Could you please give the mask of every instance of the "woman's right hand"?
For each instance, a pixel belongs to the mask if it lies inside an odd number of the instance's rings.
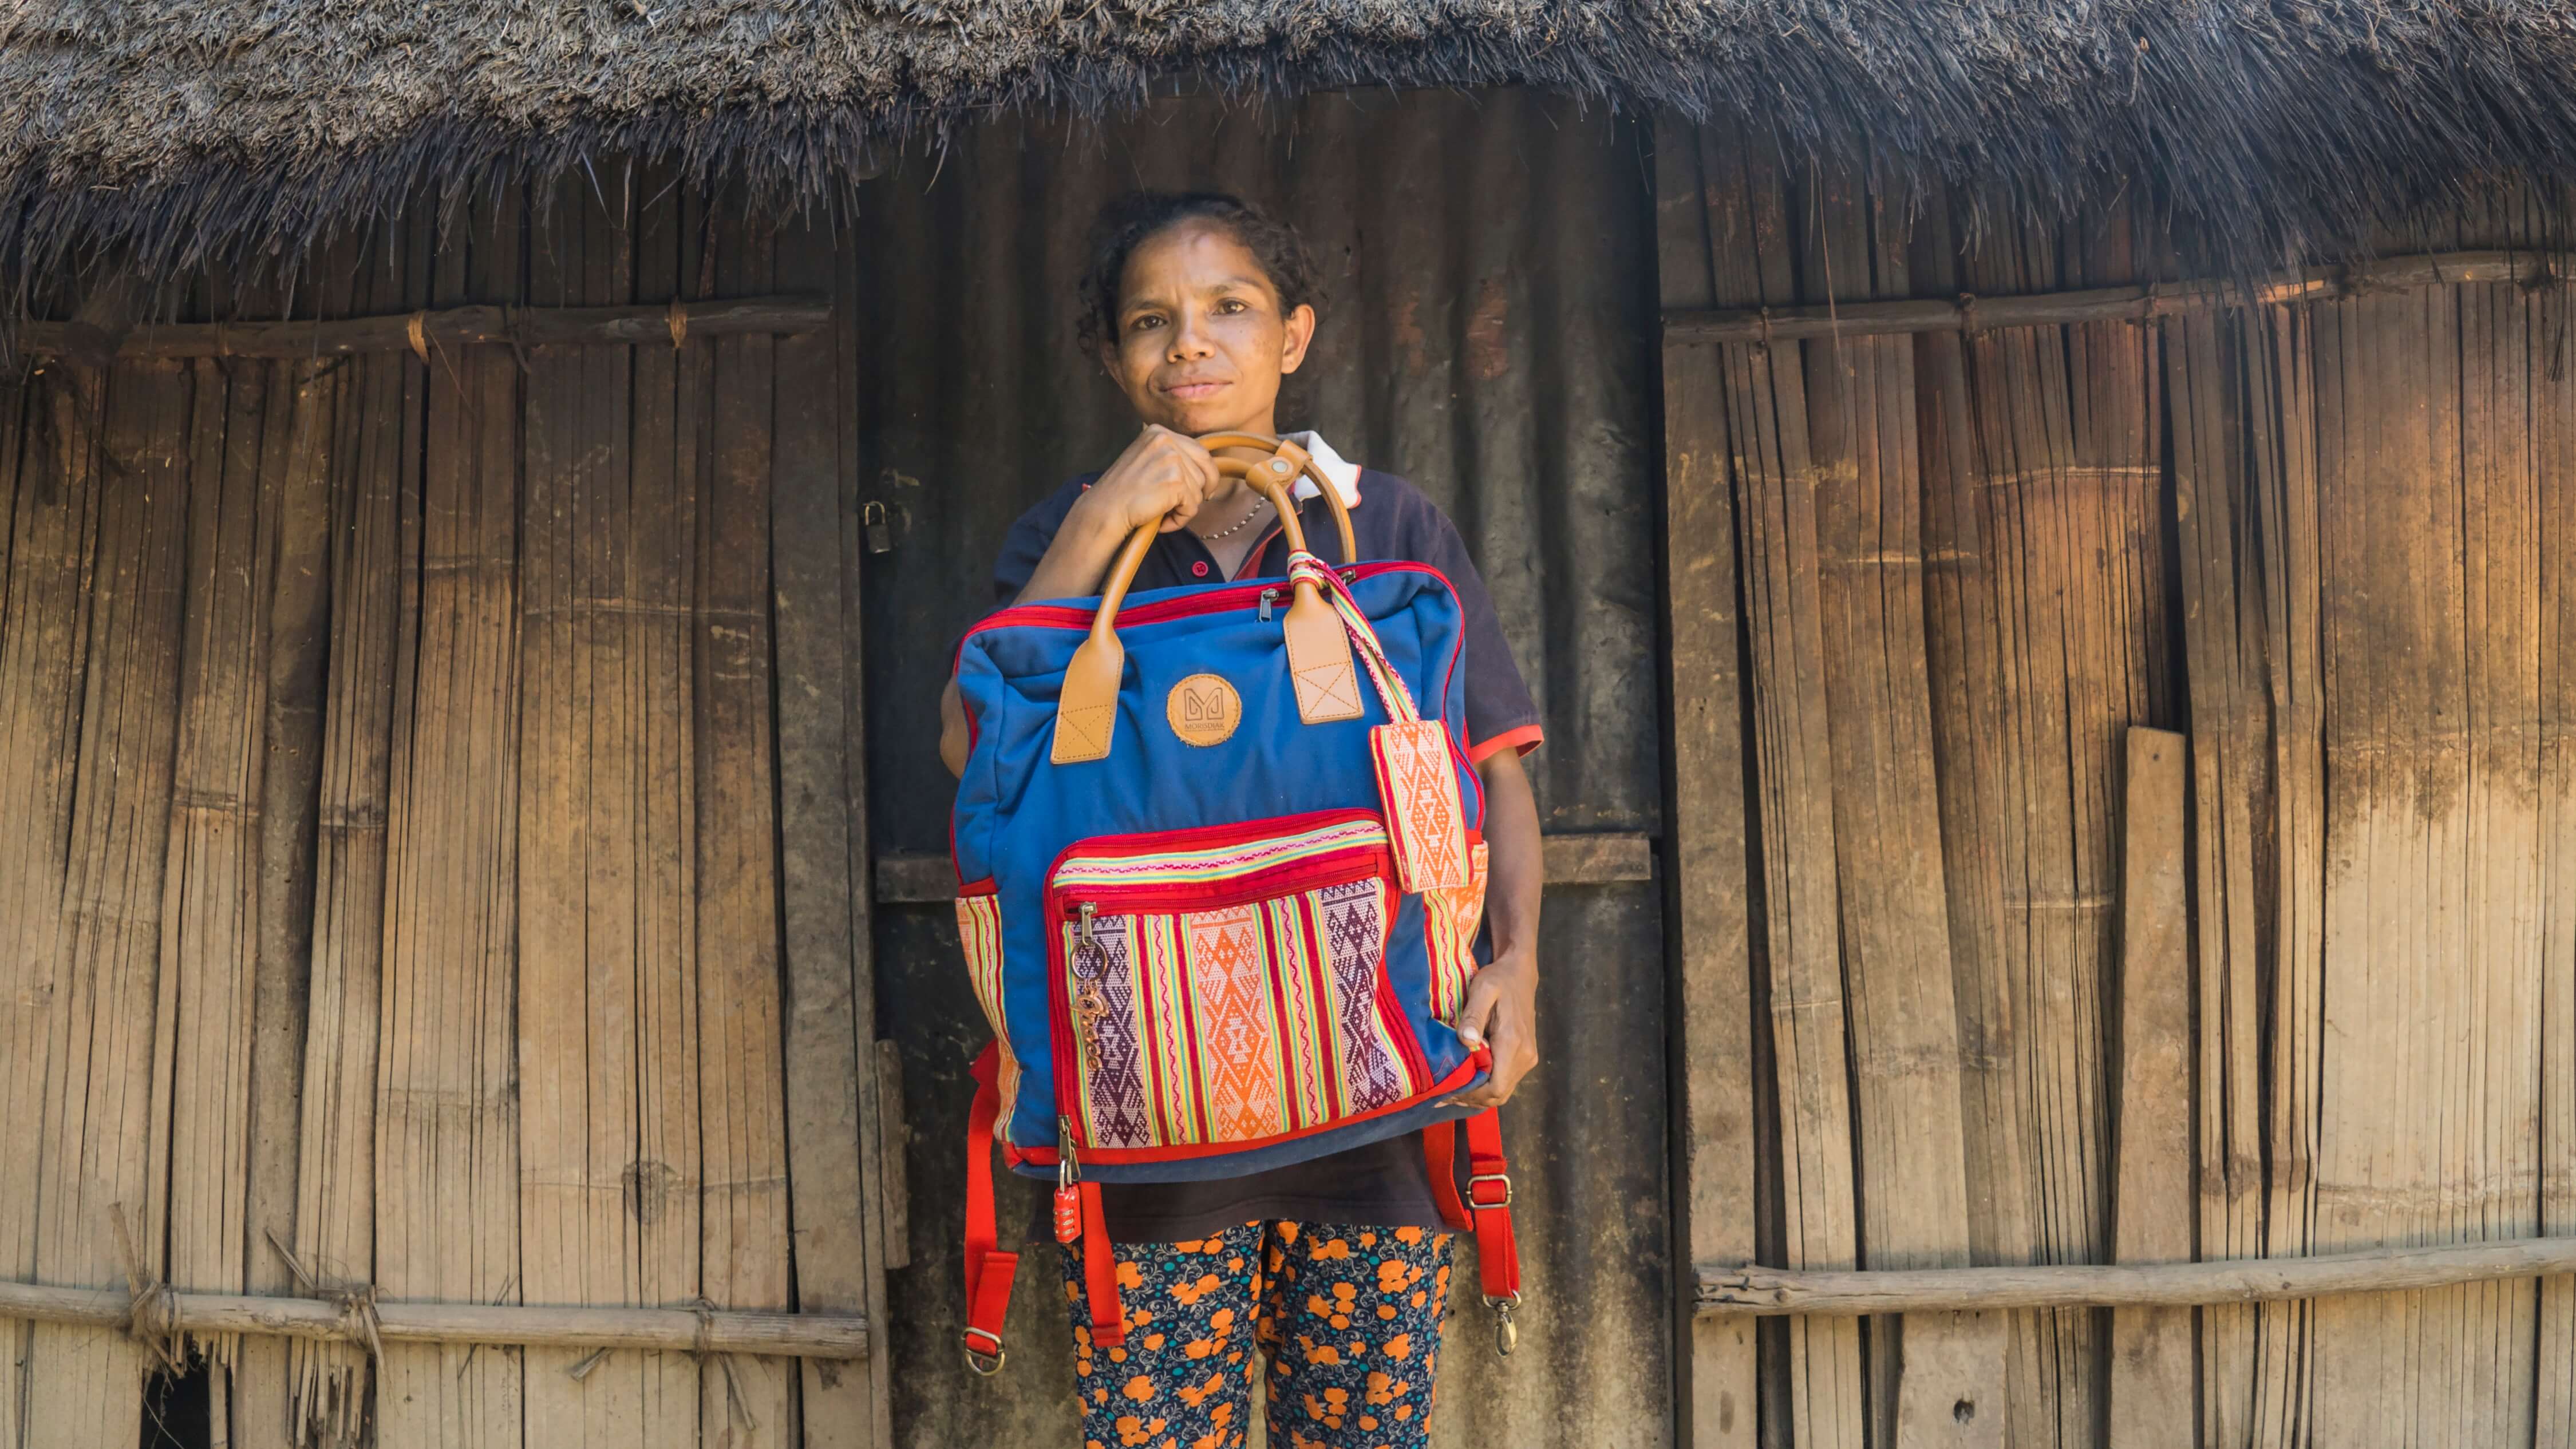
[[[1085,493],[1077,505],[1122,538],[1149,522],[1159,522],[1160,530],[1168,533],[1185,525],[1223,481],[1212,455],[1192,437],[1150,423]]]

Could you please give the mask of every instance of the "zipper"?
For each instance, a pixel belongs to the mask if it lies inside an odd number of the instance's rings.
[[[1283,588],[1277,584],[1244,583],[1208,586],[1187,596],[1130,605],[1121,609],[1115,619],[1120,628],[1258,605],[1261,593]],[[1050,627],[1090,629],[1097,610],[1063,604],[1025,604],[999,610],[970,627],[960,639],[1003,627]],[[1415,562],[1381,560],[1338,570],[1346,581],[1353,582],[1385,573],[1408,569],[1437,575],[1437,571]]]
[[[1129,916],[1213,910],[1386,875],[1392,870],[1392,857],[1383,845],[1350,848],[1354,859],[1337,850],[1322,863],[1298,861],[1296,870],[1278,866],[1245,878],[1232,878],[1198,887],[1080,887],[1081,897],[1065,896],[1059,911],[1060,919],[1077,924],[1078,949],[1089,946],[1095,915]]]

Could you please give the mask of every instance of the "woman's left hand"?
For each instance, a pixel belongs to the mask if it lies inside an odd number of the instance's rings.
[[[1500,956],[1479,970],[1472,979],[1456,1022],[1460,1037],[1471,1049],[1487,1044],[1493,1053],[1489,1077],[1475,1088],[1450,1099],[1454,1104],[1482,1109],[1500,1106],[1511,1098],[1520,1082],[1538,1064],[1535,1000],[1538,974],[1534,953],[1526,949]]]

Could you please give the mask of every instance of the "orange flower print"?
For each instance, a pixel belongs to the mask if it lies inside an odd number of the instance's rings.
[[[1420,1228],[1256,1223],[1177,1243],[1120,1245],[1117,1280],[1130,1329],[1122,1348],[1105,1351],[1090,1343],[1079,1249],[1063,1258],[1086,1449],[1245,1449],[1254,1354],[1267,1350],[1269,1443],[1277,1449],[1426,1449],[1441,1304],[1451,1247],[1448,1235]]]

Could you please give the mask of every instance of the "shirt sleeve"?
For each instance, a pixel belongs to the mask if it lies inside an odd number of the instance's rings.
[[[1462,662],[1465,669],[1466,736],[1470,763],[1478,763],[1507,746],[1525,756],[1544,742],[1540,713],[1518,668],[1487,589],[1452,521],[1425,499],[1429,522],[1419,556],[1447,576],[1461,601],[1463,616]]]
[[[1027,585],[1080,494],[1097,475],[1083,475],[1065,483],[1022,515],[1008,530],[995,561],[993,577],[994,599],[997,607],[1010,605]]]

